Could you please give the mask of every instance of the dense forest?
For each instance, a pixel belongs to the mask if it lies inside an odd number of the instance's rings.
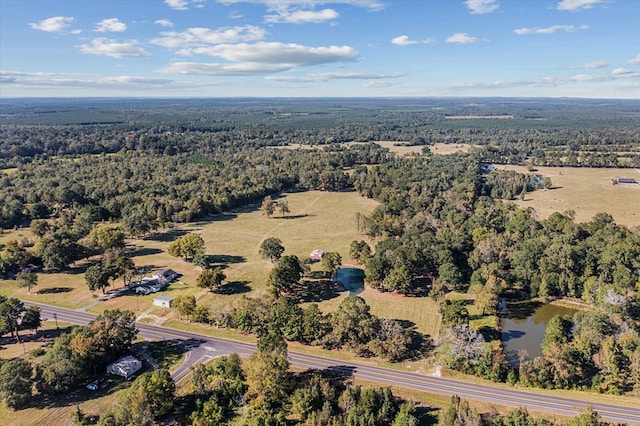
[[[86,279],[92,290],[105,287],[116,278],[130,279],[134,268],[124,249],[124,239],[262,201],[283,191],[353,191],[381,202],[371,215],[356,214],[357,227],[375,242],[353,241],[349,255],[365,266],[367,285],[383,292],[396,292],[411,298],[427,295],[438,301],[443,327],[435,353],[447,367],[492,380],[549,388],[573,388],[620,394],[640,390],[640,230],[618,225],[605,211],[585,223],[576,223],[571,209],[540,220],[532,211],[508,202],[532,191],[550,187],[553,183],[534,174],[535,166],[640,167],[640,103],[631,101],[601,102],[585,100],[484,100],[248,100],[182,101],[86,100],[82,106],[68,101],[4,100],[0,104],[0,229],[30,226],[37,240],[11,241],[0,247],[0,276],[16,278],[21,286],[35,285],[28,271],[42,267],[46,272],[64,270],[74,261],[99,253],[102,262],[88,269]],[[371,418],[370,424],[414,424],[415,408],[395,399],[388,390],[363,390],[350,384],[313,374],[289,375],[284,340],[351,350],[361,356],[377,356],[393,361],[425,356],[425,337],[401,327],[397,321],[375,317],[361,298],[349,297],[332,314],[324,314],[313,304],[303,309],[293,297],[284,297],[276,291],[273,298],[247,299],[231,313],[209,312],[204,306],[190,313],[195,321],[256,333],[264,346],[243,370],[233,358],[198,374],[216,377],[198,384],[198,404],[190,418],[197,425],[215,418],[226,421],[235,415],[229,409],[241,395],[256,403],[245,424],[282,424],[284,394],[291,398],[284,407],[306,424],[355,424],[349,418]],[[512,300],[574,298],[589,308],[571,317],[555,317],[548,327],[541,358],[508,363],[496,328],[473,329],[466,305],[452,294],[468,295],[488,316],[497,314],[501,297]],[[66,390],[89,375],[83,366],[108,362],[115,353],[93,352],[102,336],[92,326],[76,329],[46,354],[45,362],[74,365],[73,378],[37,376],[48,391]],[[259,365],[282,366],[281,394],[262,395],[253,381],[280,379],[259,377]],[[435,143],[474,144],[470,152],[438,156],[425,148]],[[421,155],[396,156],[375,141],[426,146]],[[530,165],[531,174],[490,170],[488,163]],[[19,333],[9,307],[0,314],[2,332]],[[285,255],[273,270],[292,264],[298,281],[304,272],[297,260]],[[126,412],[112,412],[113,425],[130,423]],[[109,229],[95,224],[106,221],[118,222],[121,227]],[[476,424],[486,420],[469,411]],[[466,412],[454,400],[454,412]],[[372,413],[372,404],[385,410]],[[32,367],[18,366],[24,373]]]

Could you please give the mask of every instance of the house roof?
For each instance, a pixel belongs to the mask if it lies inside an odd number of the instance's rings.
[[[175,298],[171,296],[156,296],[154,299],[154,301],[164,301],[169,302],[173,300]]]
[[[118,359],[111,364],[110,363],[110,367],[115,368],[123,369],[125,370],[138,369],[140,365],[140,360],[139,360],[131,355],[127,355]]]

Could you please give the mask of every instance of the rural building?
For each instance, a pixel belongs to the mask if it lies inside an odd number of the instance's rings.
[[[153,301],[153,305],[161,307],[171,307],[172,303],[173,303],[174,297],[168,296],[156,296]]]
[[[619,184],[635,184],[637,183],[636,179],[632,178],[624,178],[618,177],[615,181]]]
[[[153,275],[153,278],[157,280],[160,284],[165,285],[172,281],[176,278],[178,277],[178,273],[170,269],[166,269],[158,272]]]
[[[120,358],[107,366],[107,373],[108,373],[124,377],[125,379],[129,379],[134,374],[142,368],[142,362],[136,358],[130,355]]]
[[[320,261],[324,255],[324,251],[320,249],[314,249],[310,254],[310,259],[316,261]]]

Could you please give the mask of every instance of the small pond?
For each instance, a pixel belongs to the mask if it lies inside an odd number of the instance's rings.
[[[356,294],[361,292],[364,287],[364,282],[365,274],[363,269],[351,267],[347,267],[343,268],[340,268],[336,273],[333,279],[341,285],[352,294]]]
[[[518,365],[518,352],[523,349],[528,353],[527,360],[543,354],[540,345],[544,338],[546,327],[551,318],[557,315],[567,315],[572,316],[578,310],[566,307],[550,304],[545,304],[538,302],[525,302],[521,303],[506,304],[503,307],[507,309],[502,313],[501,323],[502,335],[502,340],[508,360],[512,365]]]

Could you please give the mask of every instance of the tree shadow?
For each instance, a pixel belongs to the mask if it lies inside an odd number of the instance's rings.
[[[514,339],[520,338],[526,334],[525,332],[516,330],[511,330],[504,332],[500,333],[500,336],[504,342]]]
[[[50,287],[52,288],[47,288],[41,289],[36,292],[36,294],[50,294],[67,293],[73,291],[73,288],[67,287]]]
[[[172,229],[165,232],[157,232],[144,237],[143,236],[143,240],[155,241],[162,242],[171,242],[183,236],[189,232],[188,230],[178,229]]]
[[[543,305],[543,303],[536,301],[534,302],[508,303],[507,306],[507,310],[503,314],[505,318],[514,319],[519,319],[524,320],[533,315],[535,311]]]
[[[421,426],[429,426],[438,424],[438,417],[437,413],[438,409],[436,408],[424,405],[417,405],[416,408],[416,416],[419,422],[418,425]]]
[[[337,365],[333,366],[329,366],[322,370],[323,375],[331,377],[349,378],[353,377],[357,369],[355,366],[345,365]]]
[[[145,256],[162,253],[163,252],[162,250],[157,248],[141,247],[137,247],[132,251],[131,255],[132,257]]]
[[[248,287],[249,281],[233,281],[227,283],[216,289],[213,292],[217,294],[228,295],[240,294],[247,293],[251,291],[251,287]]]
[[[246,262],[246,258],[244,256],[230,255],[221,254],[217,255],[207,255],[207,261],[212,264],[224,264],[226,265]]]
[[[234,212],[226,212],[222,213],[208,216],[202,220],[194,222],[190,223],[197,226],[204,226],[209,224],[213,222],[219,222],[232,220],[237,218],[238,214]]]
[[[66,269],[64,272],[71,275],[76,275],[83,274],[85,273],[87,268],[93,264],[94,263],[85,263],[81,265],[75,265]]]
[[[284,216],[273,216],[270,218],[275,219],[281,219],[285,220],[294,219],[298,219],[306,217],[312,217],[316,215],[306,214],[299,214],[297,215],[289,215],[282,217]]]
[[[251,287],[249,287],[249,281],[231,281],[215,289],[212,293],[219,294],[229,295],[236,294],[240,294],[247,293],[251,291]]]
[[[302,302],[318,302],[332,299],[338,297],[341,291],[344,291],[344,288],[336,282],[331,280],[324,279],[322,280],[304,280],[294,292],[298,300]]]
[[[498,330],[492,327],[487,326],[483,326],[478,329],[478,331],[484,338],[486,342],[496,341],[501,340],[502,336],[502,333]]]

